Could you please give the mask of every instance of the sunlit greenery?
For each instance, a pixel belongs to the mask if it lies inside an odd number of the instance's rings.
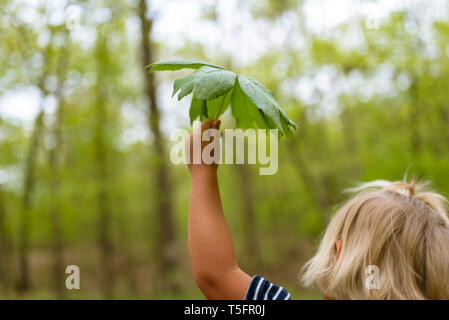
[[[220,184],[224,209],[233,237],[241,267],[250,274],[260,274],[290,290],[294,299],[320,298],[319,292],[302,288],[298,281],[299,269],[313,253],[330,216],[345,197],[342,191],[358,182],[376,179],[402,179],[405,173],[430,181],[441,194],[449,195],[449,10],[439,2],[416,1],[398,11],[387,12],[380,18],[378,27],[368,28],[365,14],[356,15],[323,32],[316,31],[307,22],[313,19],[303,8],[313,0],[265,1],[247,1],[235,10],[247,19],[243,27],[262,32],[272,44],[261,43],[254,52],[245,52],[244,29],[226,31],[220,7],[225,1],[203,2],[197,23],[213,26],[217,39],[235,38],[241,46],[221,48],[210,40],[198,41],[185,35],[175,41],[154,37],[159,15],[183,0],[145,1],[131,0],[71,1],[56,10],[45,1],[3,0],[0,5],[0,279],[0,298],[97,298],[166,299],[203,298],[191,275],[187,252],[187,216],[189,177],[186,167],[171,164],[168,154],[170,129],[189,126],[188,107],[180,105],[176,98],[169,100],[173,80],[186,73],[152,73],[151,78],[144,67],[150,62],[177,59],[191,59],[207,61],[255,78],[272,91],[287,114],[298,126],[291,139],[279,141],[279,171],[273,176],[260,176],[255,165],[226,165],[219,168]],[[22,106],[22,121],[5,112],[15,108],[15,101],[6,97],[18,93],[31,96],[38,112]],[[70,4],[82,9],[79,25],[72,29],[67,28],[66,18],[56,19],[53,11],[67,9]],[[65,265],[77,264],[81,271],[81,290],[65,290]],[[235,123],[229,108],[222,116],[222,128],[233,128]],[[445,12],[446,20],[432,15],[437,10]],[[24,281],[24,260],[27,265],[29,281]],[[284,38],[276,38],[274,31],[282,29]],[[169,238],[161,236],[162,227],[169,231]]]

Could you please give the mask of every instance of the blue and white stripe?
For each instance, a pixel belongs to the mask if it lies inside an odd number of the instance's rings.
[[[258,276],[254,276],[248,288],[245,298],[245,300],[290,300],[291,297],[287,290],[270,282],[270,281],[262,277]]]

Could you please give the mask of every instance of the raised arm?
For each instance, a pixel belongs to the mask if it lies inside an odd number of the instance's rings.
[[[195,281],[207,299],[243,299],[252,278],[241,270],[238,265],[231,236],[223,212],[219,191],[217,175],[217,164],[188,164],[191,175],[191,185],[189,203],[188,234],[188,246],[191,265]],[[195,134],[201,133],[210,128],[219,129],[220,120],[214,121],[210,119],[204,122]],[[189,137],[190,145],[190,160],[193,153],[193,134]],[[208,143],[202,143],[202,148]]]

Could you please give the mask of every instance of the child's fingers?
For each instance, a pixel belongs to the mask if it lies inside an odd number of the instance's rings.
[[[214,123],[214,119],[206,119],[201,125],[201,131],[204,131],[212,127],[213,123]]]
[[[211,128],[214,121],[213,119],[206,119],[206,120],[202,122],[200,126],[195,129],[192,136],[194,135],[198,135],[202,136],[205,131]]]
[[[221,122],[220,120],[215,120],[212,125],[212,129],[213,128],[218,130],[220,126]]]
[[[215,120],[212,125],[212,128],[218,130],[219,130],[220,124],[221,126],[221,121],[219,120]],[[221,137],[222,135],[220,131],[219,132],[219,136]]]

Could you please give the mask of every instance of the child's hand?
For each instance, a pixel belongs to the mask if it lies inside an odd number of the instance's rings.
[[[187,159],[188,167],[191,173],[199,171],[203,172],[208,171],[216,172],[218,167],[218,163],[214,162],[209,164],[204,162],[204,158],[202,156],[204,148],[208,145],[214,143],[218,144],[220,141],[213,136],[210,136],[210,141],[204,141],[201,138],[206,130],[210,129],[214,129],[218,130],[220,126],[221,122],[220,120],[208,119],[202,123],[200,127],[196,128],[194,132],[186,139],[186,155]],[[194,153],[194,140],[201,141],[201,152],[196,155]],[[215,156],[212,150],[211,156]],[[213,150],[219,150],[218,147]]]

